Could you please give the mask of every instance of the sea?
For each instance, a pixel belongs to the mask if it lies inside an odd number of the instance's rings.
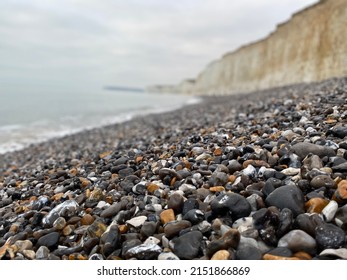
[[[121,90],[82,90],[54,89],[51,88],[32,91],[14,90],[9,89],[0,91],[0,154],[25,148],[31,144],[42,142],[53,138],[60,137],[80,132],[86,130],[111,124],[120,123],[131,119],[136,116],[154,113],[161,113],[178,109],[186,105],[200,102],[199,98],[186,96],[177,94],[153,94],[145,92],[137,92]]]

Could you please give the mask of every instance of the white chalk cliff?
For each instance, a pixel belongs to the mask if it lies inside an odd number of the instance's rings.
[[[320,2],[294,14],[290,20],[277,26],[276,30],[264,39],[242,47],[232,52],[226,54],[221,58],[212,62],[193,80],[186,80],[178,85],[165,87],[165,89],[180,93],[205,95],[214,94],[231,94],[239,92],[246,92],[297,83],[319,81],[334,77],[347,76],[347,0],[321,0]],[[151,88],[155,90],[156,86]]]

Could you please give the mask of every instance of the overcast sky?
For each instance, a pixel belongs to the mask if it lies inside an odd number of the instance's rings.
[[[222,0],[49,0],[0,0],[0,90],[19,87],[28,88],[55,86],[74,88],[85,87],[100,88],[106,85],[116,85],[142,87],[153,84],[175,84],[186,78],[194,78],[211,61],[219,58],[225,53],[233,50],[244,44],[263,38],[275,29],[276,24],[288,20],[292,13],[319,1],[307,0],[246,0],[240,1]]]

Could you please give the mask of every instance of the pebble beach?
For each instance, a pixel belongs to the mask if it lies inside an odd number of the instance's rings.
[[[90,130],[40,143],[19,151],[0,155],[0,260],[131,260],[276,260],[347,259],[347,77],[311,84],[302,84],[245,94],[202,98],[200,103],[187,106],[175,111],[138,117],[126,122]]]

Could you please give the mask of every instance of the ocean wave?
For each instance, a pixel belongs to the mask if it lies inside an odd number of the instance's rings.
[[[202,100],[198,98],[191,98],[180,104],[165,104],[159,103],[155,106],[142,106],[134,109],[130,109],[126,112],[121,112],[115,115],[102,115],[92,114],[88,116],[83,115],[71,116],[63,116],[57,121],[45,119],[39,120],[26,125],[19,125],[21,124],[0,126],[0,154],[3,154],[7,152],[17,151],[27,147],[32,144],[35,144],[47,141],[54,138],[58,138],[84,131],[104,126],[128,121],[138,116],[142,116],[150,114],[157,114],[176,110],[184,106],[198,103]]]

